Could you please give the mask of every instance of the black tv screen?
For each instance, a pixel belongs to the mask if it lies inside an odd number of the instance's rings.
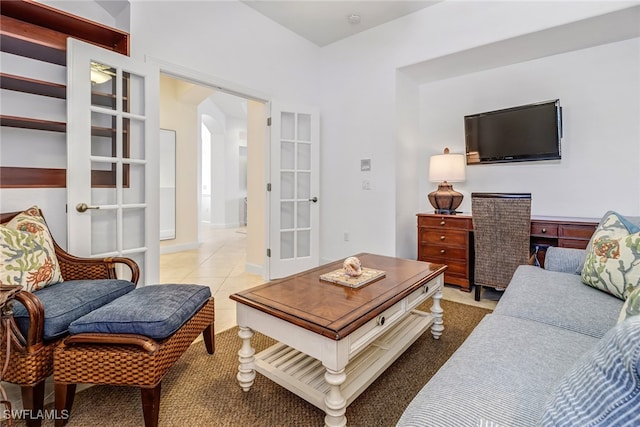
[[[559,100],[549,101],[482,113],[464,116],[467,164],[493,163],[561,159],[561,155],[562,117]]]

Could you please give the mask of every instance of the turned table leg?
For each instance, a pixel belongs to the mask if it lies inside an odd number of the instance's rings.
[[[344,369],[337,371],[326,368],[325,381],[331,386],[325,398],[325,426],[330,427],[342,427],[346,426],[346,400],[341,392],[341,385],[346,381],[346,375]]]
[[[432,336],[433,334],[434,339],[439,339],[444,329],[443,320],[443,310],[441,307],[440,302],[443,295],[442,290],[441,286],[433,297],[433,305],[431,309],[431,312],[434,318],[434,322],[431,328]]]
[[[256,375],[254,367],[254,359],[255,350],[251,345],[251,339],[254,334],[253,330],[247,327],[241,326],[240,325],[238,334],[242,341],[242,346],[238,353],[239,358],[239,362],[237,378],[239,384],[243,391],[248,392],[253,383]]]

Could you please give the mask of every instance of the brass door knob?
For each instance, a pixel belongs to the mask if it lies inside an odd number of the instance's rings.
[[[99,206],[90,206],[83,202],[76,205],[76,210],[81,213],[85,212],[90,209],[96,209],[94,210],[100,209]]]

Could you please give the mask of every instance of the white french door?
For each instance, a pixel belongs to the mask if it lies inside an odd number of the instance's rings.
[[[159,276],[159,115],[158,110],[159,72],[157,67],[74,39],[67,39],[67,184],[68,247],[70,252],[80,256],[97,257],[124,256],[134,259],[139,265],[141,272],[140,284],[157,283]]]
[[[269,205],[269,255],[267,259],[269,279],[284,277],[317,266],[319,261],[319,114],[316,108],[284,105],[271,102],[270,155],[269,174],[270,178]]]

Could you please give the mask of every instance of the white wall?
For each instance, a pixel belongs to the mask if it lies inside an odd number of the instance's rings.
[[[420,92],[421,137],[419,158],[423,166],[420,175],[420,195],[425,195],[435,189],[438,184],[427,182],[428,156],[441,153],[444,146],[449,146],[453,152],[464,153],[464,115],[559,98],[563,109],[562,160],[467,166],[467,182],[453,185],[466,196],[460,210],[470,212],[470,193],[474,191],[532,192],[532,214],[600,218],[608,209],[634,215],[640,213],[640,197],[624,197],[624,194],[640,195],[640,170],[637,166],[640,153],[640,128],[637,121],[640,116],[640,39],[629,40],[544,58],[422,85]],[[433,209],[424,196],[420,198],[420,210],[425,212]]]
[[[303,103],[318,103],[319,64],[318,47],[265,17],[242,3],[235,1],[175,1],[144,1],[131,3],[131,57],[143,58],[149,56],[224,82],[228,82],[290,102]]]
[[[409,121],[397,120],[397,114],[416,115],[412,108],[420,108],[411,92],[411,77],[398,75],[398,69],[485,45],[616,10],[632,4],[616,2],[441,2],[436,5],[322,48],[322,160],[323,170],[340,170],[339,174],[323,174],[321,184],[321,218],[322,232],[321,259],[331,260],[362,251],[409,257],[415,256],[416,213],[426,208],[422,204],[426,194],[417,194],[406,173],[411,170],[421,170],[412,162],[425,162],[413,156],[415,148],[409,144],[416,126]],[[362,190],[363,173],[359,169],[359,159],[370,157],[373,163],[370,174],[371,190]],[[571,201],[580,182],[572,181],[564,184],[563,192]],[[551,211],[546,204],[536,205],[538,212]],[[599,69],[590,66],[581,72],[597,74]],[[350,242],[343,241],[343,232],[350,232]],[[552,48],[555,41],[551,40],[542,47]],[[419,92],[418,81],[413,86]],[[463,68],[470,64],[457,64]]]

